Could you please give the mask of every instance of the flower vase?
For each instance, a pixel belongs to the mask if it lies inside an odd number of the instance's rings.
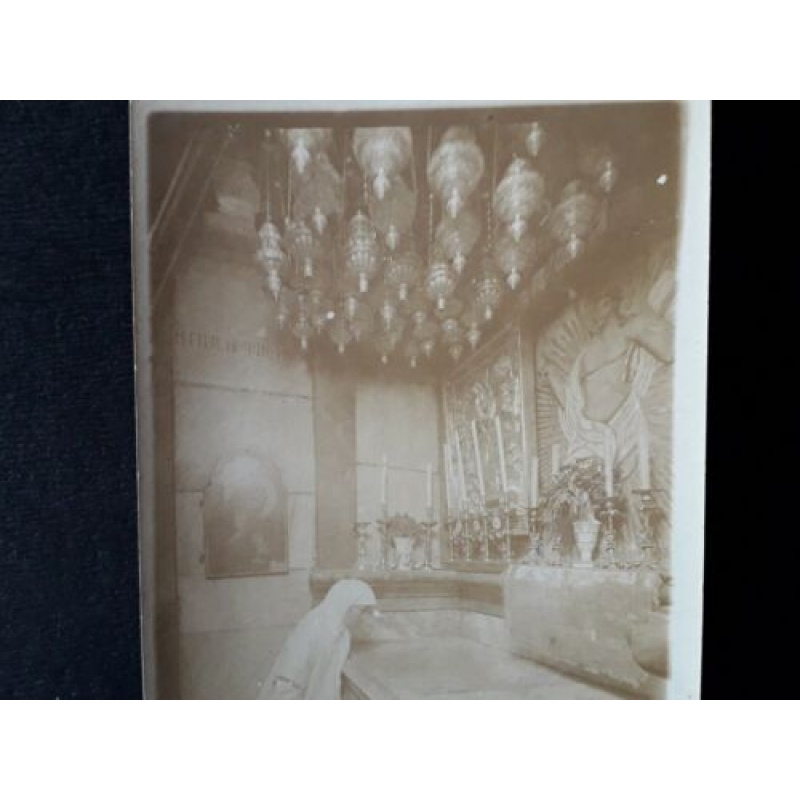
[[[579,556],[579,560],[573,565],[582,568],[588,568],[592,566],[592,556],[596,543],[600,525],[599,521],[595,519],[577,521],[573,523],[574,534]]]

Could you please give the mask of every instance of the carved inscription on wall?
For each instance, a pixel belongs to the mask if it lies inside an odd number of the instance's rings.
[[[174,340],[176,347],[204,352],[249,358],[260,358],[277,361],[283,360],[281,352],[275,344],[265,339],[250,339],[228,338],[212,332],[193,330],[178,329],[175,333]]]

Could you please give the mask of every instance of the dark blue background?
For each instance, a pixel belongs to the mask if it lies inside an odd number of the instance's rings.
[[[4,103],[0,104],[0,305],[2,309],[0,375],[3,409],[0,430],[0,696],[14,698],[135,698],[140,696],[134,397],[132,343],[127,103]]]
[[[140,692],[133,360],[132,344],[127,103],[4,103],[0,105],[0,303],[2,307],[0,381],[3,402],[0,429],[0,694],[1,698],[137,698]],[[706,584],[703,695],[707,698],[782,698],[798,696],[793,641],[797,624],[797,561],[800,428],[797,395],[785,382],[796,374],[800,291],[798,247],[798,148],[787,105],[734,103],[714,105]]]

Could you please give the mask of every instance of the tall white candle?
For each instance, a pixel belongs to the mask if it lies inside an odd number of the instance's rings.
[[[502,423],[499,415],[495,417],[495,424],[499,457],[499,461],[502,491],[506,493],[508,489],[504,444],[502,428]]]
[[[467,494],[464,465],[460,437],[458,431],[456,431],[456,446],[459,475],[458,487],[459,507],[462,512],[466,510]]]
[[[640,407],[639,410],[638,435],[638,461],[640,489],[651,489],[650,483],[651,479],[650,472],[650,450],[649,431],[647,421]]]
[[[479,486],[481,501],[485,504],[485,487],[482,466],[480,445],[477,426],[477,420],[472,420],[472,431],[475,455],[475,459],[477,475]]]
[[[605,484],[605,493],[607,497],[613,497],[614,493],[613,471],[614,447],[613,433],[610,427],[606,427],[604,433],[604,462]]]
[[[381,505],[384,506],[387,504],[387,493],[388,471],[388,466],[387,457],[384,453],[382,461],[381,488]]]
[[[426,500],[426,508],[431,509],[433,506],[433,493],[432,465],[430,463],[427,465],[426,478],[426,487],[427,491]]]
[[[532,456],[530,464],[530,495],[529,502],[531,507],[535,507],[538,506],[539,477],[539,460],[537,456]]]
[[[448,514],[452,511],[453,507],[452,502],[452,491],[451,481],[452,477],[451,473],[450,452],[450,447],[446,442],[443,446],[443,465],[446,501]]]
[[[552,475],[556,476],[559,471],[560,467],[560,444],[553,444],[551,451],[551,467]]]

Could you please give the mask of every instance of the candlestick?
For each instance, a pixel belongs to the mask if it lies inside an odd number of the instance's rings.
[[[432,466],[430,463],[427,465],[426,486],[427,493],[426,496],[426,508],[432,509],[433,504],[432,495],[433,488],[432,473]]]
[[[473,420],[472,425],[472,430],[475,454],[475,461],[481,499],[482,504],[485,505],[485,488],[481,457],[481,453],[478,434],[477,424],[477,420]]]
[[[559,472],[560,466],[560,444],[553,444],[551,451],[551,461],[552,475],[555,476]]]
[[[605,493],[607,497],[612,497],[614,494],[613,469],[614,447],[613,432],[609,425],[604,431],[604,463],[605,485]]]
[[[443,453],[444,475],[446,502],[448,513],[452,510],[451,479],[450,449],[448,444],[446,442],[443,446]]]
[[[646,489],[650,488],[650,456],[649,433],[647,421],[640,406],[639,408],[638,441],[638,460],[640,489]]]
[[[538,506],[539,474],[539,460],[537,456],[533,456],[531,459],[530,468],[530,491],[529,504],[532,508]]]
[[[464,466],[459,432],[456,429],[456,445],[459,473],[459,508],[462,513],[466,512],[467,493]]]
[[[381,505],[386,507],[387,501],[387,493],[388,471],[388,466],[387,457],[384,453],[382,463],[381,490]]]
[[[502,492],[505,494],[508,490],[505,455],[501,418],[498,414],[495,418],[495,424],[499,457],[499,461]]]

